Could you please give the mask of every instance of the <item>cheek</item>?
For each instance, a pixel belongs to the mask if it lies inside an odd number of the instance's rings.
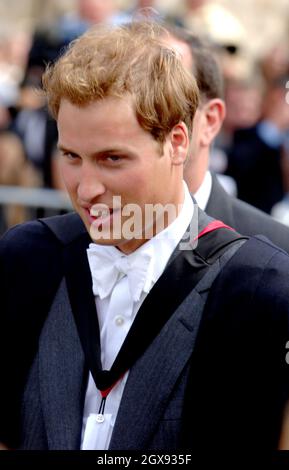
[[[111,181],[107,180],[107,185],[111,187],[119,188],[120,191],[123,191],[128,193],[132,193],[141,191],[147,184],[148,180],[148,176],[146,170],[140,166],[132,171],[124,172],[116,176],[115,174]]]
[[[154,189],[153,175],[148,175],[141,171],[135,172],[128,177],[122,179],[118,183],[118,187],[115,186],[115,192],[119,192],[122,196],[123,201],[126,203],[133,203],[138,204],[142,206],[145,202],[149,201]]]

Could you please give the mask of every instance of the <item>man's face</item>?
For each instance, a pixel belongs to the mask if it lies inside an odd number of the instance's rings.
[[[167,137],[161,153],[160,146],[150,133],[143,130],[137,121],[130,96],[122,99],[107,98],[79,107],[66,100],[61,101],[58,117],[59,145],[62,154],[60,166],[64,182],[75,209],[79,214],[91,236],[98,243],[118,246],[123,252],[131,252],[145,242],[144,229],[151,221],[144,221],[145,204],[180,204],[183,198],[182,175],[182,165],[174,163],[174,146],[171,141],[171,132]],[[124,213],[123,209],[129,204],[135,204],[140,210],[141,238],[128,240],[124,230],[135,212]],[[104,235],[100,238],[95,236],[96,229]],[[113,232],[116,225],[118,230]]]

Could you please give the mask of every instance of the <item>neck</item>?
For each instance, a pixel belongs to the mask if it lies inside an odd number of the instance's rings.
[[[199,189],[205,177],[206,172],[208,168],[208,156],[199,156],[199,158],[195,160],[195,159],[191,157],[184,168],[184,179],[188,186],[190,193],[193,194]]]

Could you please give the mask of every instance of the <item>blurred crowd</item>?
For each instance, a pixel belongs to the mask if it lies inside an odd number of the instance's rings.
[[[206,37],[213,45],[221,65],[224,76],[224,96],[227,106],[227,113],[222,130],[211,151],[211,170],[228,176],[231,183],[228,189],[242,199],[269,213],[281,202],[288,199],[289,187],[289,5],[284,7],[281,14],[270,17],[249,35],[246,22],[230,6],[230,2],[211,0],[184,0],[177,3],[175,8],[166,10],[165,3],[151,0],[125,1],[121,4],[115,0],[75,0],[73,9],[66,8],[50,21],[40,22],[32,31],[0,32],[0,185],[48,188],[63,188],[58,168],[57,139],[57,125],[49,115],[41,90],[41,76],[47,63],[54,60],[70,42],[94,24],[105,22],[115,24],[129,21],[139,14],[151,16],[158,21],[165,21]],[[0,214],[0,232],[7,226],[24,220],[27,215],[23,207],[11,206]],[[264,8],[270,8],[270,2],[264,0]],[[252,12],[246,12],[246,17],[254,14],[252,4]]]

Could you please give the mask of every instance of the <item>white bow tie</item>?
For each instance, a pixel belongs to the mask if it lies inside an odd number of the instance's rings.
[[[95,244],[90,244],[87,250],[87,254],[93,281],[93,292],[96,297],[98,294],[101,299],[107,297],[112,291],[115,285],[124,275],[128,276],[129,289],[133,300],[137,302],[140,298],[142,291],[148,292],[152,281],[148,276],[148,272],[151,259],[151,254],[147,252],[140,253],[136,256],[126,256],[112,247],[107,247]]]

